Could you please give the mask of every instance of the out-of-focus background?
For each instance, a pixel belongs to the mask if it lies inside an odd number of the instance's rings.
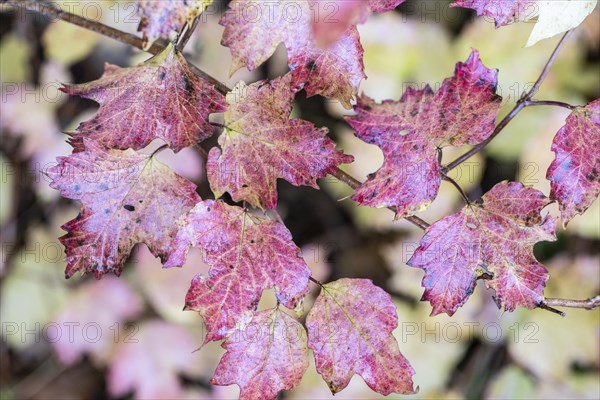
[[[227,399],[237,397],[238,387],[212,387],[208,382],[223,351],[216,342],[195,351],[203,341],[202,319],[195,313],[181,311],[191,277],[207,271],[199,252],[193,251],[183,269],[164,270],[144,246],[137,246],[121,278],[108,276],[99,281],[86,275],[64,280],[65,257],[58,239],[63,233],[59,226],[77,215],[79,205],[60,198],[42,173],[59,156],[71,153],[63,132],[75,130],[78,123],[93,116],[96,104],[58,92],[61,83],[81,83],[99,78],[106,62],[128,67],[149,58],[147,54],[67,23],[4,8],[0,10],[0,74],[2,82],[0,124],[0,224],[1,230],[0,295],[0,399],[206,398]],[[423,233],[404,221],[394,221],[390,211],[359,207],[347,198],[351,191],[333,178],[321,179],[321,191],[279,183],[279,211],[316,276],[324,282],[342,277],[366,277],[393,294],[400,316],[396,334],[401,350],[418,372],[414,378],[421,391],[412,398],[545,398],[600,399],[600,311],[568,310],[566,319],[542,310],[522,310],[502,314],[496,307],[489,291],[480,286],[456,315],[429,317],[431,306],[420,301],[422,272],[405,265]],[[398,99],[409,85],[438,87],[453,71],[455,62],[466,59],[472,48],[478,49],[485,65],[500,69],[499,90],[504,99],[503,115],[537,78],[559,38],[547,39],[530,48],[523,47],[534,24],[520,23],[496,29],[492,22],[463,9],[449,9],[447,1],[407,1],[397,11],[375,16],[360,27],[367,76],[360,89],[377,100]],[[545,173],[553,157],[550,147],[553,136],[564,122],[569,110],[551,107],[535,107],[524,110],[484,152],[454,171],[453,176],[474,199],[503,179],[520,180],[549,194]],[[537,244],[536,255],[551,271],[546,296],[584,299],[596,295],[600,288],[600,205],[598,201],[582,216],[576,217],[566,230],[558,228],[558,242]],[[565,46],[536,98],[584,104],[600,96],[600,18],[597,8]],[[219,44],[223,29],[217,22],[225,3],[217,1],[218,7],[200,25],[186,49],[197,65],[227,84],[283,75],[287,70],[285,49],[279,48],[271,60],[252,74],[244,69],[229,78],[230,52]],[[343,149],[357,160],[345,169],[362,181],[383,163],[381,151],[354,138],[339,104],[316,97],[307,99],[300,93],[293,115],[327,127]],[[138,22],[134,1],[53,1],[67,10],[135,34]],[[167,150],[159,155],[178,172],[196,183],[203,198],[211,197],[200,154],[192,148],[175,155]],[[459,194],[444,182],[437,200],[421,216],[431,223],[463,206]],[[311,366],[299,386],[281,398],[331,398],[330,391]],[[335,399],[379,399],[357,375]],[[445,152],[449,160],[466,149]],[[544,211],[557,215],[555,204]]]

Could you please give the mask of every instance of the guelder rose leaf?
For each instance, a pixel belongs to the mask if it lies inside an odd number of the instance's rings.
[[[342,279],[325,285],[306,319],[309,338],[309,347],[314,349],[317,369],[328,384],[334,394],[346,387],[354,373],[359,373],[372,389],[386,395],[392,392],[403,393],[414,393],[412,380],[413,370],[399,351],[397,343],[392,334],[397,325],[397,315],[389,294],[373,285],[371,281],[362,279]]]
[[[194,18],[200,15],[208,5],[212,4],[212,0],[138,0],[138,14],[141,19],[137,30],[143,32],[143,38],[147,48],[159,37],[169,38],[169,35],[173,32],[180,32],[183,28],[186,21],[191,27]]]
[[[392,10],[406,0],[312,0],[313,16],[313,30],[316,42],[321,46],[326,46],[333,43],[349,28],[359,23],[365,23],[370,13],[381,13]]]
[[[229,107],[225,114],[225,128],[219,139],[220,148],[211,148],[207,165],[207,173],[211,187],[217,198],[229,191],[235,201],[246,201],[253,206],[272,209],[277,203],[276,178],[282,178],[296,186],[305,185],[318,188],[316,179],[335,172],[337,165],[352,162],[353,158],[335,149],[335,143],[327,137],[327,129],[318,129],[312,123],[299,119],[289,119],[292,107],[294,95],[290,87],[290,75],[271,81],[261,81],[247,86],[241,81],[227,97]]]
[[[234,0],[229,4],[229,8],[219,22],[225,27],[221,44],[230,48],[233,58],[231,73],[246,65],[251,70],[255,69],[270,57],[280,43],[284,44],[288,53],[288,62],[292,76],[292,86],[297,90],[304,88],[309,96],[319,94],[326,97],[338,99],[346,108],[350,108],[350,101],[356,92],[360,81],[364,78],[363,51],[356,28],[352,26],[346,30],[336,42],[326,47],[320,47],[316,44],[312,30],[314,6],[310,0],[285,0],[277,2],[268,2],[249,0]]]
[[[83,151],[83,138],[87,137],[95,140],[108,147],[124,150],[128,148],[141,149],[157,138],[164,139],[175,152],[185,147],[194,145],[212,135],[214,129],[208,121],[209,114],[225,110],[225,98],[212,85],[194,74],[181,54],[170,44],[165,50],[138,66],[127,68],[106,64],[103,76],[95,81],[79,85],[66,85],[63,92],[94,100],[102,106],[93,118],[80,124],[76,133],[72,134],[71,142],[77,151]]]
[[[581,214],[590,206],[600,193],[600,98],[592,102],[585,107],[578,107],[568,116],[566,123],[558,132],[553,141],[552,150],[556,155],[547,172],[547,178],[551,183],[551,198],[558,202],[561,212],[561,218],[564,227],[576,214]]]
[[[526,46],[531,46],[539,41],[567,31],[577,27],[594,10],[598,0],[557,1],[537,0],[459,0],[452,3],[451,7],[462,7],[474,9],[478,15],[493,18],[497,28],[518,21],[527,21],[538,18]]]
[[[551,201],[539,191],[516,182],[500,182],[483,196],[481,205],[471,204],[459,212],[446,217],[431,225],[407,265],[425,270],[422,286],[426,289],[422,299],[429,301],[433,307],[432,316],[444,312],[451,316],[466,301],[472,292],[479,277],[487,274],[486,285],[496,291],[495,297],[498,307],[511,311],[518,307],[535,308],[544,300],[543,291],[548,276],[546,268],[537,261],[533,253],[533,247],[538,241],[555,241],[555,221],[551,216],[541,217],[541,210]]]
[[[255,313],[248,326],[243,330],[236,330],[222,345],[227,351],[218,365],[211,383],[218,385],[226,385],[237,384],[240,388],[240,399],[276,399],[279,392],[283,390],[290,390],[299,383],[308,366],[308,353],[306,332],[303,326],[284,312],[277,308],[262,311]]]
[[[350,27],[337,41],[325,48],[318,47],[311,43],[307,43],[298,36],[293,41],[288,39],[288,61],[291,72],[293,88],[305,90],[308,97],[318,95],[328,98],[339,100],[344,108],[351,109],[351,100],[354,96],[362,79],[366,78],[364,72],[363,55],[364,51],[360,43],[359,33],[355,27]]]
[[[57,165],[48,169],[52,187],[59,190],[62,196],[81,201],[83,206],[78,217],[62,226],[68,233],[60,239],[65,247],[67,258],[66,276],[70,278],[76,271],[93,272],[98,278],[109,271],[119,275],[124,264],[135,243],[145,243],[154,255],[166,261],[171,249],[170,243],[177,231],[177,219],[191,209],[200,199],[196,193],[194,184],[177,175],[153,157],[133,151],[107,150],[93,141],[84,140],[86,151],[59,158]]]
[[[380,288],[373,285],[370,280],[345,278],[323,285],[319,296],[307,316],[306,324],[308,332],[308,345],[314,352],[317,370],[329,386],[330,390],[335,394],[346,387],[355,373],[360,374],[371,389],[385,395],[395,392],[405,394],[414,393],[412,377],[414,370],[399,350],[397,342],[392,333],[397,326],[398,317],[390,295]]]
[[[203,317],[208,330],[205,342],[223,339],[235,326],[256,309],[263,290],[274,287],[279,302],[290,309],[299,305],[307,291],[310,271],[300,254],[300,249],[293,243],[290,232],[280,223],[271,220],[254,217],[240,207],[229,206],[220,201],[205,201],[200,203],[181,220],[179,230],[172,244],[174,251],[164,267],[180,266],[184,263],[190,244],[199,247],[205,252],[205,262],[211,266],[208,277],[198,275],[194,279],[186,297],[186,309],[197,310]]]
[[[438,148],[480,143],[491,135],[495,127],[495,121],[502,98],[496,94],[497,70],[488,69],[480,62],[478,51],[473,51],[465,63],[457,63],[454,76],[445,80],[438,91],[434,93],[428,85],[422,90],[408,88],[399,101],[388,100],[378,104],[366,96],[359,97],[355,110],[358,115],[348,118],[349,123],[356,131],[356,136],[366,142],[380,147],[384,154],[384,165],[355,191],[353,199],[361,204],[376,207],[396,207],[397,218],[412,215],[425,209],[437,195],[441,180],[441,172],[437,154]]]

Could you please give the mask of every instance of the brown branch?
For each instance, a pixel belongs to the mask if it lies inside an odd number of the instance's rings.
[[[144,50],[144,44],[142,39],[138,37],[108,26],[102,23],[64,11],[52,5],[41,0],[24,0],[20,1],[12,0],[0,0],[1,4],[7,4],[18,8],[36,12],[41,14],[68,22],[98,33],[142,50]],[[227,94],[231,90],[229,87],[205,72],[201,70],[188,60],[188,64],[194,73],[214,85],[217,90],[223,94]],[[362,183],[338,168],[334,176],[355,190]],[[430,225],[420,218],[415,216],[409,216],[404,218],[425,231]],[[163,50],[166,46],[155,41],[150,48],[144,51],[156,54]],[[192,27],[185,32],[192,32],[198,18]],[[396,213],[395,208],[389,206],[389,209]]]
[[[543,303],[548,306],[563,307],[576,308],[580,308],[588,310],[592,310],[596,308],[600,307],[600,295],[584,300],[576,300],[556,298],[546,298]]]
[[[442,179],[452,184],[457,190],[461,196],[464,201],[465,201],[467,205],[471,205],[471,201],[469,199],[467,195],[457,182],[453,179],[444,173],[442,171]]]
[[[322,283],[311,276],[309,276],[309,280],[314,283],[317,284],[317,285],[322,287],[323,285]]]
[[[547,100],[543,101],[535,101],[531,100],[531,101],[524,102],[526,107],[533,106],[555,106],[565,108],[572,110],[576,108],[577,107],[570,104],[564,102]]]
[[[196,16],[198,17],[195,17],[191,26],[187,23],[185,25],[186,30],[184,31],[182,36],[181,37],[178,41],[176,48],[179,52],[182,52],[191,37],[193,33],[196,29],[200,20],[200,16]]]
[[[492,134],[484,141],[480,143],[442,168],[442,172],[446,173],[455,168],[462,163],[476,154],[488,145],[515,117],[523,108],[533,105],[540,105],[531,101],[533,97],[537,92],[545,79],[559,52],[562,48],[567,39],[573,31],[571,30],[566,32],[558,43],[550,57],[546,63],[544,68],[534,85],[528,92],[524,93],[510,112],[496,127]],[[553,103],[557,106],[558,101]]]

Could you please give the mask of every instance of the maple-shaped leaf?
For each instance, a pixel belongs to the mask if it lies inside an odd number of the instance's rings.
[[[445,80],[435,94],[428,85],[422,90],[408,88],[399,101],[387,100],[380,104],[365,96],[359,97],[355,110],[358,115],[348,118],[349,123],[356,131],[356,136],[366,142],[380,147],[384,155],[384,165],[355,191],[353,199],[361,204],[376,207],[396,207],[396,218],[408,216],[424,210],[436,197],[441,181],[441,168],[438,161],[438,149],[448,145],[457,146],[480,143],[491,135],[495,127],[495,121],[502,98],[496,94],[497,71],[486,68],[481,62],[477,51],[473,51],[465,63],[459,62],[456,66],[454,76]]]
[[[461,7],[470,8],[476,11],[477,15],[493,18],[497,28],[518,21],[527,21],[537,18],[535,25],[526,45],[530,46],[542,40],[577,27],[593,10],[596,6],[597,0],[558,1],[536,0],[457,0],[452,3],[451,7]]]
[[[212,0],[138,0],[138,14],[141,19],[137,30],[143,32],[143,38],[145,43],[145,47],[149,47],[157,38],[161,37],[168,38],[172,32],[180,32],[186,22],[191,26],[194,18],[200,15],[208,5],[212,4]]]
[[[547,178],[551,183],[551,198],[558,202],[561,212],[561,218],[564,227],[577,214],[581,214],[590,206],[600,193],[600,98],[585,106],[576,108],[568,117],[565,124],[558,132],[553,141],[552,150],[556,155],[547,172]]]
[[[236,331],[229,336],[222,346],[227,351],[220,361],[210,384],[225,385],[237,384],[240,388],[240,399],[276,399],[279,392],[283,390],[289,390],[296,386],[300,381],[309,364],[306,332],[303,326],[281,310],[274,308],[255,313],[247,327]]]
[[[390,295],[367,279],[352,279],[344,278],[322,286],[321,292],[307,316],[306,323],[308,334],[308,345],[314,352],[317,370],[329,386],[330,390],[335,394],[346,387],[355,373],[360,374],[371,389],[385,395],[395,392],[405,394],[414,393],[412,377],[415,371],[399,350],[398,344],[392,333],[397,326],[398,317]]]
[[[254,207],[274,208],[277,203],[276,178],[282,178],[296,186],[305,185],[318,188],[316,179],[334,172],[339,164],[352,162],[353,158],[335,149],[335,142],[328,138],[326,128],[318,129],[312,123],[299,119],[290,119],[294,94],[290,87],[290,74],[272,81],[259,81],[248,86],[241,82],[226,96],[229,106],[224,116],[225,128],[219,139],[220,149],[215,147],[210,151],[207,166],[207,173],[211,187],[217,198],[229,191],[235,201],[246,201]]]
[[[230,48],[233,58],[231,74],[244,66],[251,70],[255,69],[270,57],[280,43],[284,44],[288,53],[288,63],[293,78],[292,85],[296,90],[305,89],[308,96],[319,94],[325,97],[339,100],[347,108],[351,107],[350,101],[356,92],[360,81],[364,78],[363,51],[356,28],[349,27],[336,42],[326,47],[320,47],[316,44],[312,30],[313,0],[285,0],[277,2],[268,2],[249,0],[233,0],[219,23],[225,27],[221,44]]]
[[[80,124],[76,133],[72,133],[71,143],[77,152],[83,150],[82,139],[86,137],[93,139],[110,148],[123,149],[141,149],[157,138],[164,139],[175,152],[185,147],[192,146],[212,135],[214,128],[208,121],[209,114],[225,110],[225,98],[213,86],[193,73],[182,55],[170,44],[165,50],[138,66],[127,68],[122,68],[106,63],[104,75],[96,81],[78,85],[67,85],[62,90],[71,95],[76,95],[96,101],[102,106],[93,118]]]
[[[200,199],[196,193],[194,184],[177,175],[150,155],[138,153],[134,151],[107,150],[95,142],[84,139],[86,151],[59,158],[57,165],[48,169],[52,187],[59,190],[64,197],[82,201],[83,207],[78,217],[62,226],[68,233],[60,239],[65,248],[67,259],[66,277],[71,277],[76,271],[93,272],[98,278],[109,271],[119,275],[124,264],[135,243],[145,243],[154,255],[166,261],[171,249],[170,243],[177,230],[177,219],[191,209]]]
[[[313,30],[316,42],[322,46],[332,45],[347,29],[357,24],[366,22],[368,17],[372,13],[381,13],[392,10],[406,0],[312,0],[313,16]]]
[[[407,264],[425,270],[422,286],[426,289],[422,299],[429,301],[433,307],[432,316],[444,312],[451,316],[466,301],[474,289],[477,279],[486,275],[486,285],[495,290],[495,298],[498,306],[512,312],[517,307],[535,308],[544,300],[543,292],[548,276],[546,268],[536,260],[532,249],[538,241],[555,241],[555,220],[549,215],[542,219],[541,210],[551,202],[542,192],[517,182],[500,182],[483,196],[481,205],[473,204],[466,206],[463,210],[439,220],[428,228],[417,249]]]
[[[208,331],[205,342],[222,339],[242,319],[256,309],[263,290],[275,287],[278,301],[288,308],[296,307],[308,291],[308,282],[310,271],[300,254],[300,250],[292,241],[291,233],[281,223],[253,216],[241,207],[230,206],[220,201],[204,201],[197,204],[180,222],[180,228],[172,244],[173,252],[164,267],[183,266],[190,245],[197,246],[205,252],[205,262],[211,266],[208,277],[197,275],[193,280],[186,297],[186,309],[197,310],[203,317]]]

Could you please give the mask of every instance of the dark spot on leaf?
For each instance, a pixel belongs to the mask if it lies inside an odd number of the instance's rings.
[[[231,269],[234,269],[234,266],[230,264],[228,267]]]
[[[188,76],[184,74],[183,76],[184,86],[185,91],[191,94],[193,91],[193,86]]]
[[[312,71],[315,67],[316,66],[314,61],[312,60],[310,61],[306,64],[306,66],[307,68]]]
[[[124,208],[129,211],[131,212],[135,211],[135,207],[131,205],[127,204],[128,205],[124,205]]]

